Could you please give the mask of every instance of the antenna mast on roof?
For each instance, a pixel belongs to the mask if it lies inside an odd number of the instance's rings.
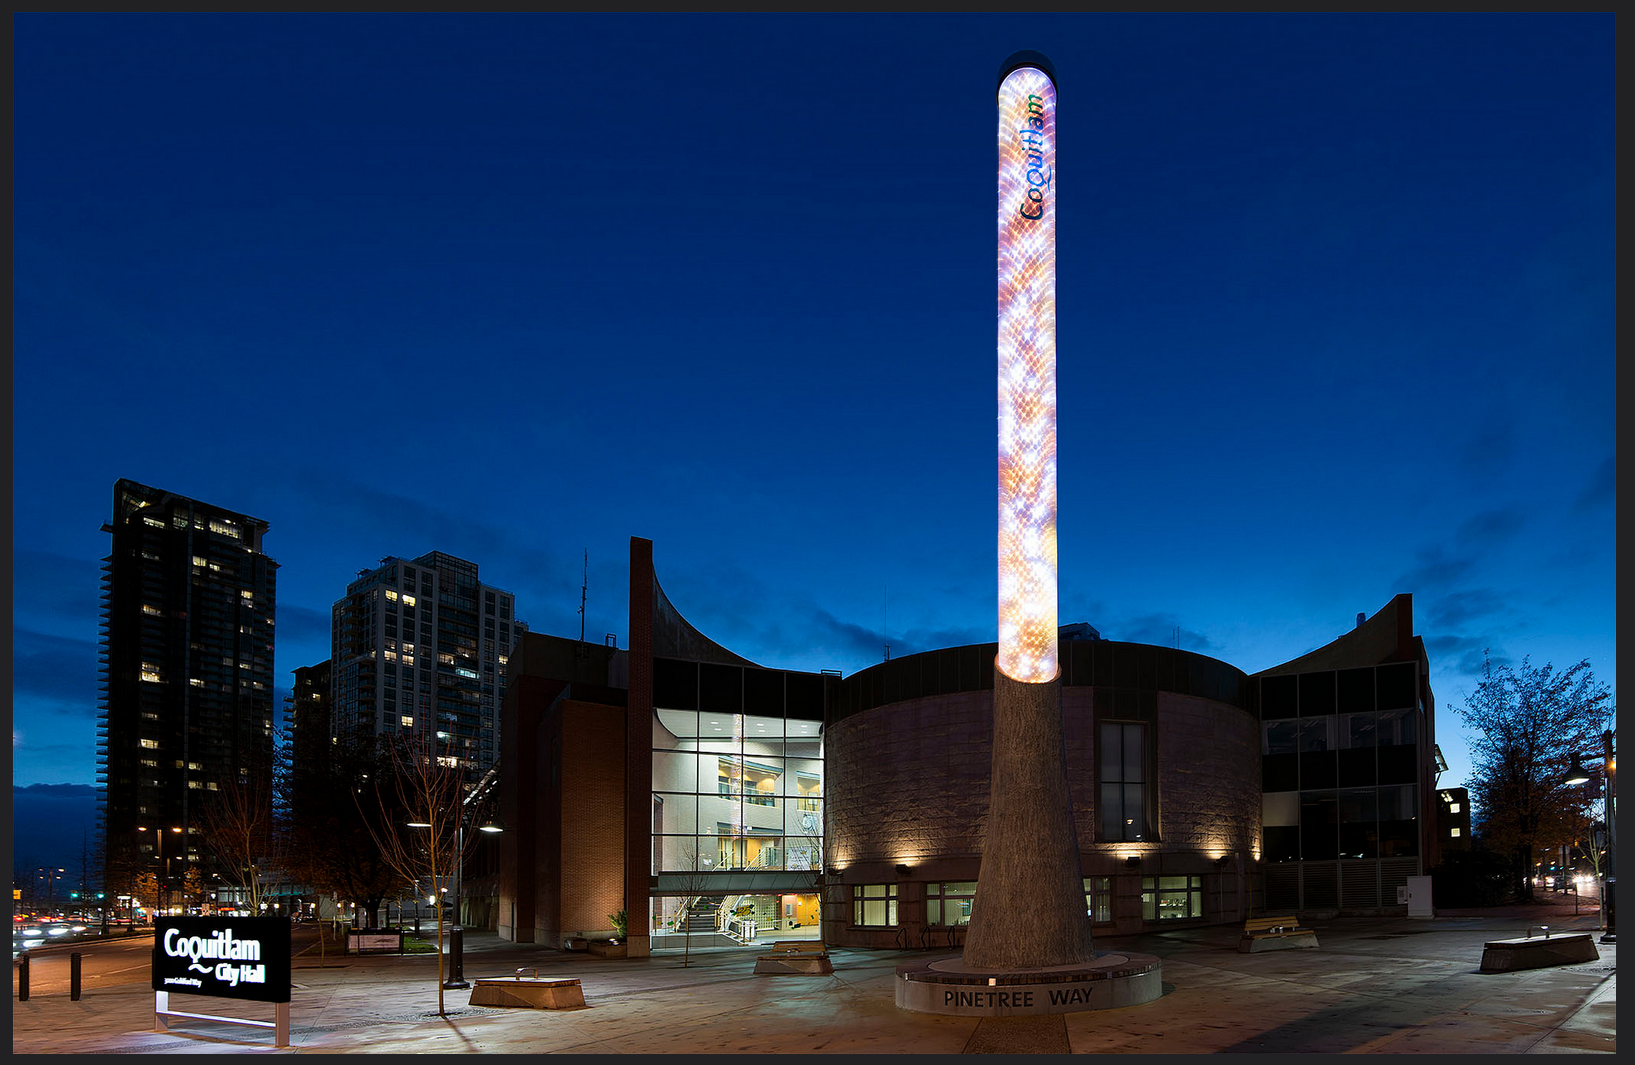
[[[584,554],[584,572],[582,586],[581,604],[579,611],[581,618],[581,634],[580,643],[584,644],[585,634],[585,610],[588,587],[588,548]]]
[[[883,585],[882,594],[882,633],[883,641],[887,634],[887,588]],[[890,647],[889,642],[884,642],[884,654],[883,661],[889,662],[890,658]]]

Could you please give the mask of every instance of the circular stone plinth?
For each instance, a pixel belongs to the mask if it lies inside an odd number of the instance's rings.
[[[896,1006],[914,1011],[963,1016],[1016,1016],[1064,1013],[1138,1005],[1156,1000],[1162,993],[1161,960],[1154,956],[1124,952],[1098,952],[1093,961],[1080,965],[1012,969],[1003,971],[979,970],[966,966],[961,955],[902,964],[896,968]]]

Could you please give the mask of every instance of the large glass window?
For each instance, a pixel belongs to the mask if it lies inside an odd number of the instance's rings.
[[[860,926],[893,927],[897,925],[897,886],[893,884],[852,885],[853,915],[853,925]]]
[[[785,717],[783,701],[784,673],[764,670],[754,685],[736,679],[741,671],[723,665],[706,671],[691,663],[656,658],[652,761],[653,813],[653,873],[814,870],[822,868],[823,830],[823,769],[821,721]]]
[[[1378,835],[1376,789],[1367,787],[1341,790],[1338,794],[1340,846],[1339,857],[1351,859],[1365,859],[1378,857]]]
[[[952,927],[969,925],[977,882],[945,882],[927,885],[927,925],[935,927]]]
[[[1144,877],[1142,883],[1143,916],[1145,920],[1157,920],[1203,917],[1202,890],[1202,876],[1163,876],[1159,877]]]
[[[1331,860],[1338,857],[1338,801],[1335,791],[1302,791],[1301,796],[1300,822],[1301,856],[1303,860]]]
[[[1140,723],[1108,722],[1100,726],[1100,823],[1102,839],[1110,841],[1137,841],[1148,838],[1145,810],[1145,725]]]
[[[1385,858],[1412,856],[1418,853],[1417,804],[1418,789],[1415,785],[1384,786],[1378,789],[1379,847],[1380,857]]]

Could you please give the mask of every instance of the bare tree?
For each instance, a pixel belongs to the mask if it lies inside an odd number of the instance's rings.
[[[372,734],[344,734],[332,742],[325,721],[298,722],[286,735],[280,777],[279,819],[282,831],[284,864],[292,876],[325,894],[353,902],[373,920],[384,899],[398,888],[402,880],[381,854],[372,822],[379,820],[383,811],[374,796],[377,779],[390,774],[390,760],[383,757]]]
[[[434,886],[457,877],[460,862],[475,840],[462,829],[467,774],[452,745],[440,739],[432,723],[426,722],[389,742],[390,770],[385,780],[377,780],[372,796],[380,815],[370,820],[370,828],[383,860],[403,880],[415,882],[428,877]],[[445,907],[436,905],[438,956],[438,1012],[445,1015]],[[367,801],[359,794],[360,807]]]
[[[690,966],[691,933],[689,927],[692,906],[710,885],[711,876],[705,863],[703,854],[696,836],[680,845],[678,857],[682,868],[668,872],[677,876],[684,892],[676,920],[676,927],[682,938],[683,946],[683,967]]]
[[[263,874],[281,875],[282,869],[273,822],[273,795],[243,772],[221,781],[218,790],[203,804],[202,815],[206,843],[231,884],[240,889],[252,914],[260,914],[263,891]]]

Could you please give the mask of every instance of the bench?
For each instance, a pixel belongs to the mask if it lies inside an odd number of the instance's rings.
[[[1528,930],[1527,936],[1486,942],[1479,970],[1484,973],[1517,971],[1542,967],[1598,961],[1599,955],[1589,932],[1567,933],[1551,933],[1547,926],[1535,926]],[[1535,928],[1544,934],[1536,937],[1532,934]]]
[[[1238,952],[1251,953],[1282,949],[1317,948],[1319,944],[1313,930],[1300,926],[1295,915],[1253,918],[1246,920],[1238,946]]]
[[[771,953],[762,954],[757,957],[754,973],[763,975],[784,974],[827,975],[834,971],[824,943],[819,940],[774,941]]]
[[[552,1009],[580,1008],[586,1006],[580,979],[576,978],[540,979],[535,969],[518,968],[512,978],[478,978],[474,983],[469,1003],[473,1005]],[[524,978],[524,973],[533,973],[531,977]]]

